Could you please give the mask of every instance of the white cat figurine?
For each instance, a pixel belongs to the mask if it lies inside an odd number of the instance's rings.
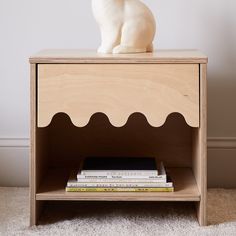
[[[101,45],[98,50],[99,53],[112,53],[116,54],[129,53],[136,53],[153,52],[153,40],[155,35],[156,29],[156,25],[154,17],[152,13],[149,9],[145,4],[138,0],[92,0],[92,7],[94,16],[100,27],[102,41]]]

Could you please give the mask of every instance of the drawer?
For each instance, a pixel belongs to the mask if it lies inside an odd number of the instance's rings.
[[[144,114],[151,125],[157,127],[162,126],[170,113],[177,112],[183,115],[187,123],[193,127],[199,127],[199,64],[38,64],[38,102],[37,107],[38,121],[38,127],[44,127],[49,125],[53,117],[56,113],[63,112],[69,115],[74,125],[81,127],[86,125],[93,114],[99,112],[106,114],[113,125],[119,127],[125,125],[129,116],[133,113],[138,112]]]

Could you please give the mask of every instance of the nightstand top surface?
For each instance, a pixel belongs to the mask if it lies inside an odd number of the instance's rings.
[[[76,63],[106,64],[130,64],[134,64],[138,63],[143,64],[168,63],[188,63],[207,64],[208,60],[207,56],[197,50],[158,50],[153,53],[124,54],[99,54],[95,51],[89,50],[67,49],[52,49],[50,50],[45,50],[41,51],[36,54],[31,56],[29,60],[31,64],[40,63]]]

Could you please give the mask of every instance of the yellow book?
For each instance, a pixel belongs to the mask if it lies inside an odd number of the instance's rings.
[[[173,187],[167,188],[82,188],[70,187],[66,187],[66,192],[174,192],[174,188]]]

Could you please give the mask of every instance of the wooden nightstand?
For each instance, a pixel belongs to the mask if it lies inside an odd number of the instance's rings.
[[[31,69],[31,163],[30,185],[31,193],[31,225],[37,224],[43,204],[47,201],[69,201],[73,200],[86,201],[188,201],[196,203],[198,220],[201,225],[207,225],[206,207],[207,201],[207,144],[206,140],[207,124],[207,57],[195,50],[168,50],[158,51],[152,54],[118,55],[99,55],[94,52],[71,50],[47,50],[30,57]],[[70,170],[77,167],[81,159],[88,155],[109,155],[156,156],[166,164],[175,185],[175,193],[65,193],[65,187]]]

